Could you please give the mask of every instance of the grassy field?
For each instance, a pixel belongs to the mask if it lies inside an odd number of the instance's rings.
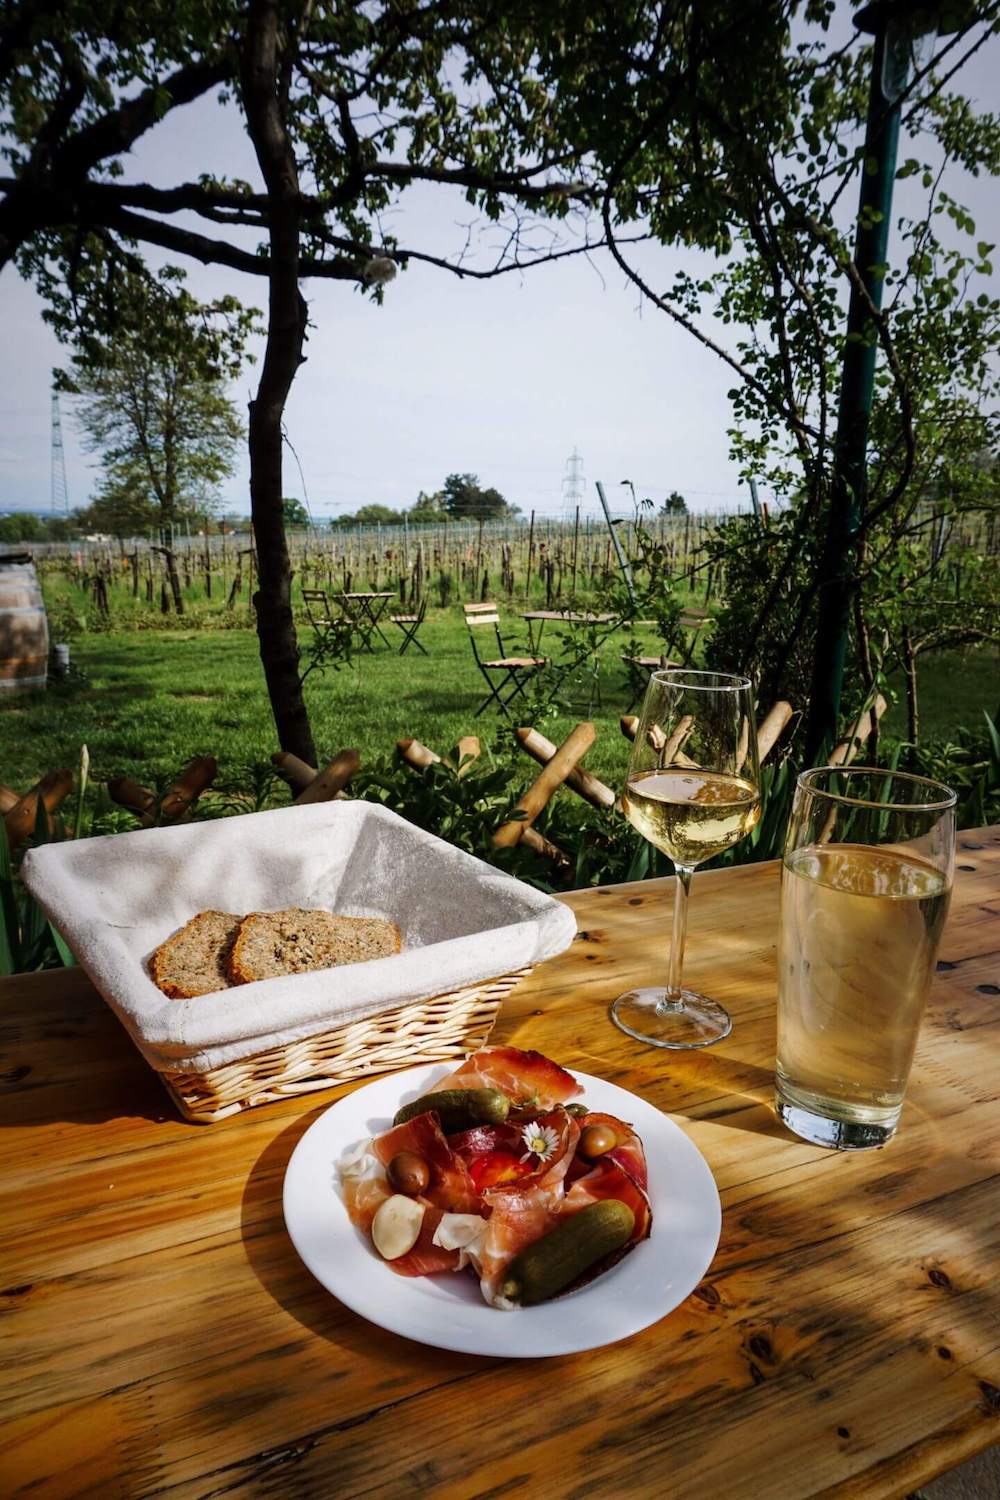
[[[277,744],[252,630],[135,632],[80,636],[73,644],[73,661],[84,675],[51,684],[46,694],[22,698],[0,709],[0,780],[17,787],[31,783],[44,768],[75,764],[81,743],[87,743],[96,778],[128,773],[141,780],[169,774],[194,753],[214,753],[224,771],[269,759]],[[474,717],[486,690],[473,660],[465,627],[457,611],[431,611],[420,635],[429,656],[410,650],[404,658],[385,649],[355,657],[349,665],[308,676],[305,691],[320,756],[329,757],[346,745],[356,745],[365,761],[392,752],[397,739],[411,735],[443,753],[463,734],[476,732],[489,744],[506,731],[494,710]],[[594,709],[599,739],[587,762],[599,773],[616,779],[624,769],[626,744],[616,725],[629,700],[623,670],[612,654],[601,674],[603,707]],[[556,740],[588,711],[587,695],[581,693],[579,706],[543,726]]]
[[[47,769],[76,765],[81,743],[87,743],[96,780],[126,773],[148,783],[172,774],[194,753],[212,753],[220,761],[220,781],[238,781],[247,765],[267,763],[277,744],[252,629],[127,630],[79,635],[71,644],[76,673],[66,682],[53,682],[44,695],[19,698],[0,706],[0,781],[23,790]],[[365,762],[391,753],[398,738],[413,736],[443,753],[464,733],[479,733],[485,745],[507,739],[510,727],[492,710],[474,717],[486,689],[475,666],[459,608],[430,610],[420,637],[430,656],[411,650],[403,658],[381,646],[377,653],[360,655],[339,671],[312,672],[305,689],[320,757],[328,758],[347,745],[357,746]],[[1000,674],[996,652],[945,655],[923,666],[921,678],[922,731],[926,737],[947,736],[998,705]],[[557,742],[579,718],[594,717],[599,738],[587,758],[587,768],[615,785],[623,777],[628,751],[617,721],[628,706],[629,694],[617,639],[604,646],[599,676],[601,704],[588,703],[588,685],[580,683],[567,710],[537,726]],[[905,734],[905,707],[896,703],[886,718],[891,734]],[[552,652],[560,635],[548,625],[543,648]],[[304,646],[312,636],[308,626],[302,633]]]

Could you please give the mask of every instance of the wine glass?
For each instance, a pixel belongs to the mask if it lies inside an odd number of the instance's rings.
[[[623,1031],[645,1043],[672,1049],[703,1048],[726,1037],[731,1029],[731,1017],[719,1003],[681,985],[690,882],[695,867],[735,844],[754,829],[760,817],[759,767],[752,685],[749,678],[719,673],[670,669],[651,674],[630,759],[623,802],[624,815],[643,836],[673,860],[676,872],[673,932],[666,986],[639,987],[620,996],[611,1007],[612,1018]]]

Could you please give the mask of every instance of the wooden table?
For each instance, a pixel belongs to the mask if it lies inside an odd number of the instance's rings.
[[[391,650],[392,644],[382,631],[379,622],[390,601],[396,597],[395,593],[390,592],[357,592],[341,593],[335,596],[339,600],[358,632],[363,649],[372,649],[372,636],[376,633]]]
[[[545,623],[549,621],[572,624],[607,625],[620,618],[616,614],[568,610],[538,610],[525,612],[520,617],[528,623],[528,630],[532,653],[538,655]],[[538,623],[537,640],[533,628],[534,623]]]
[[[696,1292],[667,1319],[614,1347],[555,1360],[502,1363],[426,1349],[379,1330],[340,1307],[304,1270],[283,1231],[280,1189],[290,1151],[333,1094],[258,1109],[206,1128],[183,1123],[79,970],[22,977],[0,983],[4,1144],[0,1236],[5,1422],[0,1449],[0,1495],[171,1498],[261,1496],[311,1500],[409,1496],[717,1500],[900,1496],[1000,1437],[1000,1113],[997,1108],[1000,1013],[1000,828],[961,835],[955,900],[898,1138],[883,1152],[838,1156],[787,1135],[772,1113],[777,868],[766,865],[695,876],[687,978],[714,991],[735,1016],[732,1036],[703,1054],[664,1054],[635,1044],[608,1023],[608,1001],[661,963],[669,923],[667,881],[597,889],[569,896],[581,930],[570,951],[536,971],[506,1003],[495,1035],[613,1080],[671,1112],[705,1153],[721,1190],[724,1218],[718,1257]]]

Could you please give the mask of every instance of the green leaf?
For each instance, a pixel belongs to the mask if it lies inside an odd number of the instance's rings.
[[[48,932],[52,942],[62,962],[65,967],[77,967],[77,962],[71,950],[55,927],[49,921],[48,926]]]
[[[35,820],[32,838],[35,846],[41,846],[50,841],[49,819],[43,798],[39,795],[37,799]]]
[[[1000,732],[996,723],[985,709],[983,715],[986,722],[991,749],[992,770],[995,778],[1000,778]]]
[[[624,877],[625,883],[647,879],[650,872],[650,845],[643,839],[639,844],[634,853]]]

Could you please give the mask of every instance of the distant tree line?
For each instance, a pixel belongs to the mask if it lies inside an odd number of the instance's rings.
[[[78,535],[81,530],[75,515],[49,517],[26,511],[15,511],[0,514],[0,544],[33,543],[67,541]]]
[[[90,504],[66,517],[50,518],[26,511],[0,515],[0,543],[66,541],[91,533],[128,537],[163,530],[166,508],[131,471],[122,482],[106,482]],[[440,490],[430,494],[421,491],[413,505],[404,511],[380,504],[365,504],[350,514],[332,518],[329,523],[335,529],[364,525],[440,524],[456,520],[497,520],[520,516],[520,507],[507,501],[495,487],[483,488],[474,473],[449,474]],[[210,507],[202,497],[187,501],[174,489],[170,496],[169,526],[202,530]],[[306,506],[298,498],[285,496],[282,502],[284,525],[293,528],[314,524]],[[230,530],[240,518],[228,516],[225,522]],[[228,417],[226,406],[220,402],[222,413]]]
[[[518,506],[510,502],[495,488],[481,486],[477,475],[470,473],[453,473],[447,476],[441,489],[429,494],[421,491],[413,505],[404,511],[379,504],[366,504],[351,514],[333,518],[330,524],[335,527],[378,524],[389,525],[437,524],[457,520],[493,520],[513,518],[521,513]]]

